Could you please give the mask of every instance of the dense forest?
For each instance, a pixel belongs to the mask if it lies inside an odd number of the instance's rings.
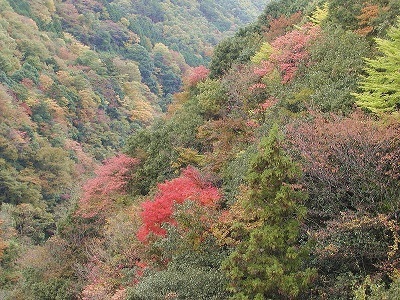
[[[235,0],[164,0],[138,1],[116,0],[0,0],[0,299],[86,300],[227,299],[398,299],[400,291],[400,2],[396,0]]]

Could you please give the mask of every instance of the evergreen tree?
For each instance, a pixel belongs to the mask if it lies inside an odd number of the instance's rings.
[[[253,158],[247,178],[249,192],[241,201],[246,215],[253,215],[252,221],[245,217],[232,227],[232,237],[240,234],[243,238],[233,252],[225,261],[223,266],[231,281],[231,290],[234,294],[233,299],[295,299],[310,281],[313,270],[304,268],[303,262],[307,252],[306,247],[301,247],[300,236],[300,224],[305,215],[305,207],[298,203],[305,197],[302,192],[295,189],[295,180],[299,174],[298,168],[281,148],[282,136],[278,133],[278,129],[275,125],[271,130],[269,136],[261,141],[258,152]],[[247,228],[247,233],[234,231]]]
[[[367,74],[360,83],[363,93],[354,94],[358,100],[357,104],[362,107],[367,109],[375,113],[392,112],[400,108],[400,78],[399,74],[400,70],[400,18],[399,18],[396,26],[390,29],[388,33],[389,39],[375,39],[379,49],[384,55],[374,59],[367,59],[367,67],[365,71]]]

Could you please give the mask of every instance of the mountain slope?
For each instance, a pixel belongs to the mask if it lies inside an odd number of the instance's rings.
[[[220,2],[163,1],[121,2],[130,17],[123,20],[118,10],[106,9],[110,17],[101,9],[101,1],[57,2],[61,6],[82,16],[59,23],[70,32],[63,37],[71,63],[62,65],[64,72],[49,70],[67,90],[78,94],[84,89],[98,89],[111,82],[121,88],[115,95],[117,105],[101,116],[81,115],[74,120],[86,119],[88,126],[76,126],[82,140],[99,121],[104,127],[122,115],[136,126],[125,142],[126,150],[95,167],[95,176],[84,183],[81,195],[67,201],[69,194],[61,192],[60,202],[75,205],[68,211],[59,204],[54,212],[34,203],[5,203],[2,207],[3,231],[0,247],[4,299],[347,299],[384,298],[396,293],[398,286],[399,250],[399,177],[400,125],[396,98],[381,110],[370,111],[368,104],[355,98],[385,102],[387,94],[396,95],[397,82],[388,70],[395,70],[399,50],[400,8],[398,1],[341,1],[278,0],[268,4],[259,19],[217,44],[208,70],[205,66],[192,68],[183,79],[183,89],[174,95],[166,113],[153,121],[147,119],[149,109],[138,110],[135,105],[139,90],[148,98],[162,92],[158,77],[166,64],[174,71],[184,66],[170,48],[179,46],[180,39],[156,36],[167,29],[177,33],[190,32],[175,26],[188,17],[201,20],[207,16],[217,28],[224,28],[226,20],[213,15]],[[19,107],[9,88],[37,88],[35,69],[30,62],[22,71],[27,80],[12,72],[4,74],[4,133],[14,138],[10,148],[3,142],[5,170],[1,175],[14,199],[29,191],[42,203],[40,194],[41,182],[55,184],[42,188],[65,188],[54,175],[67,175],[73,159],[83,170],[92,164],[78,147],[96,141],[94,132],[84,144],[70,138],[71,156],[67,159],[51,142],[44,152],[24,161],[19,149],[28,149],[21,129],[42,121],[42,133],[33,135],[39,144],[54,140],[42,137],[52,129],[53,113],[46,113],[45,103],[33,107],[32,116],[9,120]],[[102,41],[114,41],[101,51],[117,56],[107,60],[97,47],[108,44],[91,39],[99,28],[112,28],[116,23],[118,28],[98,37]],[[157,33],[146,40],[139,29],[131,33],[119,30],[134,23],[139,9],[143,15],[135,26]],[[117,43],[124,32],[137,43],[127,46]],[[188,50],[203,55],[194,39]],[[376,82],[384,81],[385,89],[376,94]],[[169,14],[165,7],[180,7],[176,14]],[[32,176],[31,165],[41,171],[40,176]],[[371,68],[384,61],[388,68]],[[23,179],[15,184],[17,174]],[[204,11],[196,15],[197,6]]]
[[[257,12],[255,4],[261,1],[234,1],[230,3],[241,12],[235,15],[228,11],[225,6],[211,2],[200,3],[191,1],[120,1],[0,0],[0,198],[1,208],[0,217],[3,229],[2,239],[6,240],[7,248],[2,256],[0,283],[2,287],[0,297],[19,280],[21,274],[16,267],[16,260],[34,245],[40,245],[54,235],[57,229],[56,224],[74,202],[79,192],[79,187],[87,177],[92,176],[94,168],[101,161],[121,151],[128,137],[140,128],[147,126],[164,111],[173,94],[181,89],[182,77],[193,65],[207,62],[213,45],[224,36],[233,33],[234,27],[254,19]],[[216,16],[209,16],[207,12],[211,7]]]

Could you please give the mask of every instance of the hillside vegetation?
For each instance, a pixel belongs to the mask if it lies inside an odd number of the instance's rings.
[[[20,2],[11,5],[2,0],[1,100],[0,173],[3,229],[0,242],[2,296],[6,299],[238,299],[397,299],[400,288],[399,268],[400,142],[400,3],[396,0],[329,0],[277,0],[267,3],[244,1],[144,1],[68,1]],[[236,24],[248,22],[260,9],[264,8],[256,21],[239,29]],[[235,32],[212,47],[221,37],[221,31]],[[49,8],[35,10],[35,3]]]
[[[0,0],[0,182],[1,220],[7,249],[3,257],[0,274],[2,290],[7,290],[22,279],[20,271],[16,267],[17,258],[33,245],[40,245],[56,233],[56,224],[74,202],[83,180],[91,175],[97,164],[121,151],[128,137],[140,128],[147,126],[165,110],[174,93],[181,90],[183,76],[194,66],[209,61],[213,46],[224,37],[233,34],[237,27],[255,19],[261,1],[229,1],[231,10],[217,2],[175,1],[116,1]]]

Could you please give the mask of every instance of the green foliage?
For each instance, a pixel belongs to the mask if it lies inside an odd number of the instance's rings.
[[[238,64],[247,63],[255,54],[259,46],[260,37],[257,32],[255,27],[249,27],[242,29],[233,37],[224,40],[216,46],[210,66],[210,78],[217,78],[221,76],[227,72],[234,64]]]
[[[198,84],[197,86],[199,93],[197,96],[198,105],[206,118],[210,118],[214,117],[218,115],[221,109],[227,100],[226,93],[220,81],[209,79],[205,81]]]
[[[315,1],[303,0],[273,0],[268,3],[264,9],[263,13],[259,17],[258,22],[258,26],[268,26],[270,20],[275,19],[283,15],[285,16],[289,16],[300,11],[304,11],[307,10],[310,4],[315,4]]]
[[[26,279],[25,286],[25,299],[34,300],[34,299],[53,300],[71,300],[75,299],[75,295],[72,293],[69,280],[60,278],[54,278],[47,280],[43,278],[39,281],[40,276],[36,270],[32,269],[27,269],[24,273],[25,281]]]
[[[395,252],[391,251],[392,247],[397,247],[396,243],[397,233],[389,229],[394,223],[388,220],[382,215],[375,217],[371,217],[365,214],[343,213],[334,221],[327,222],[327,228],[321,229],[316,232],[314,236],[316,241],[315,248],[315,255],[312,264],[318,267],[319,275],[315,283],[315,292],[320,295],[330,293],[331,299],[349,299],[352,295],[352,290],[356,282],[358,282],[368,274],[372,276],[379,276],[379,269],[383,267],[382,264],[387,265],[388,272],[392,268],[391,263],[396,257],[392,256]],[[351,252],[351,256],[346,254]]]
[[[30,15],[31,17],[31,10],[28,2],[24,0],[18,1],[14,1],[10,0],[10,1],[7,0],[13,9],[18,13],[29,17]]]
[[[217,246],[213,237],[209,235],[207,228],[213,219],[207,210],[190,201],[183,204],[175,206],[175,216],[178,226],[165,226],[167,233],[166,237],[156,241],[150,246],[150,253],[154,253],[153,260],[160,262],[154,266],[150,265],[137,285],[133,287],[129,293],[128,299],[134,300],[147,299],[164,299],[170,297],[178,299],[227,299],[229,294],[226,290],[227,278],[220,269],[221,262],[226,256],[226,252]],[[201,223],[200,218],[207,216],[207,220]]]
[[[259,152],[253,157],[247,179],[249,192],[241,204],[247,213],[254,212],[253,221],[255,225],[249,229],[245,236],[225,261],[223,265],[229,279],[231,290],[234,294],[233,299],[246,299],[295,298],[308,286],[314,271],[304,267],[303,262],[308,253],[305,247],[299,243],[300,237],[300,225],[305,215],[305,208],[299,203],[304,197],[303,193],[295,190],[293,185],[298,175],[298,168],[284,152],[281,148],[282,138],[278,133],[278,129],[275,125],[267,138],[261,141]]]
[[[398,278],[396,278],[391,282],[389,287],[383,282],[374,282],[368,275],[363,283],[354,291],[354,300],[393,300],[397,298],[400,293],[400,282]]]
[[[363,2],[363,0],[353,0],[349,1],[345,0],[336,0],[329,3],[329,20],[334,23],[339,24],[346,29],[355,30],[358,25],[358,21],[356,16],[360,15]]]
[[[35,207],[31,204],[20,204],[14,207],[14,206],[3,207],[2,209],[9,210],[14,223],[15,228],[21,236],[25,236],[32,239],[33,243],[37,244],[43,242],[53,233],[54,229],[54,223],[53,216],[44,209],[39,207]]]
[[[198,126],[204,121],[199,111],[199,107],[195,107],[193,100],[186,104],[184,109],[167,120],[160,120],[155,122],[152,127],[138,131],[129,139],[128,146],[128,150],[131,156],[139,158],[141,162],[139,165],[135,175],[137,179],[130,189],[143,195],[147,194],[153,185],[171,178],[176,171],[175,163],[179,156],[179,148],[186,148],[199,149],[200,143],[195,138]],[[183,164],[178,166],[185,167]]]
[[[145,277],[141,281],[129,295],[127,299],[132,300],[147,300],[164,299],[170,297],[175,297],[172,299],[211,299],[218,300],[227,299],[227,293],[225,290],[225,279],[218,269],[213,269],[208,266],[202,266],[192,265],[192,261],[194,257],[187,256],[183,256],[171,262],[167,270],[156,272]],[[201,253],[202,257],[206,254]]]
[[[299,72],[304,72],[304,77],[299,78],[299,83],[303,88],[310,89],[311,93],[307,102],[312,108],[328,112],[348,112],[353,108],[354,100],[351,93],[357,89],[357,85],[358,77],[361,73],[364,65],[362,57],[368,55],[369,51],[369,47],[367,41],[355,34],[334,26],[325,28],[323,36],[312,44],[310,58],[311,63]]]
[[[20,180],[20,175],[18,171],[10,165],[6,163],[3,159],[0,159],[0,164],[1,168],[0,175],[0,189],[1,193],[0,199],[1,203],[9,203],[13,204],[28,203],[37,203],[42,200],[41,187],[33,182],[26,181]]]
[[[400,58],[400,19],[398,19],[397,25],[389,30],[388,35],[388,39],[376,39],[378,49],[383,55],[375,59],[368,59],[367,62],[366,75],[360,83],[360,86],[363,92],[355,94],[359,106],[375,113],[391,112],[396,111],[400,108],[400,83],[399,76],[397,76],[398,70],[398,65]]]
[[[308,299],[350,299],[355,291],[357,298],[385,299],[398,292],[397,279],[388,279],[399,266],[399,228],[398,224],[399,132],[398,119],[387,118],[389,112],[398,110],[397,72],[399,23],[383,36],[400,11],[399,0],[342,1],[275,0],[268,4],[259,0],[174,0],[166,1],[86,0],[66,1],[44,0],[20,1],[0,0],[0,193],[2,228],[0,232],[0,298],[23,299]],[[207,188],[209,179],[222,191],[221,206],[202,207],[179,196],[191,186],[168,187],[168,207],[157,206],[151,217],[158,222],[163,209],[175,211],[164,214],[172,221],[165,237],[150,236],[147,243],[141,243],[138,236],[140,207],[155,193],[157,183],[174,178],[191,163],[203,174],[195,177],[196,183]],[[124,188],[128,194],[121,197],[116,183],[104,203],[116,199],[112,206],[93,201],[102,217],[88,215],[84,220],[75,212],[80,182],[91,174],[96,160],[103,160],[125,145],[128,137],[127,152],[140,160]],[[374,96],[373,105],[357,97],[358,105],[380,114],[386,125],[352,114],[358,75],[365,72],[358,97]],[[181,87],[181,77],[192,66],[209,62],[213,46],[229,34],[216,48],[211,63],[211,80],[206,68],[199,69],[188,89],[173,96]],[[302,35],[297,43],[292,37],[303,29],[309,15],[319,37],[308,44]],[[278,122],[300,125],[284,127],[292,145],[287,145],[272,124]],[[367,69],[362,58],[376,55],[370,47],[375,36],[381,56],[367,60]],[[285,146],[302,165],[303,175],[299,184],[299,169],[284,151]],[[263,13],[257,22],[233,34],[237,27],[253,19],[263,9]],[[331,113],[346,113],[345,119],[332,115],[326,119],[309,108]],[[109,168],[111,178],[118,179],[118,165]],[[102,180],[104,187],[114,182]],[[178,199],[185,204],[172,206]],[[159,117],[161,109],[168,114]]]

